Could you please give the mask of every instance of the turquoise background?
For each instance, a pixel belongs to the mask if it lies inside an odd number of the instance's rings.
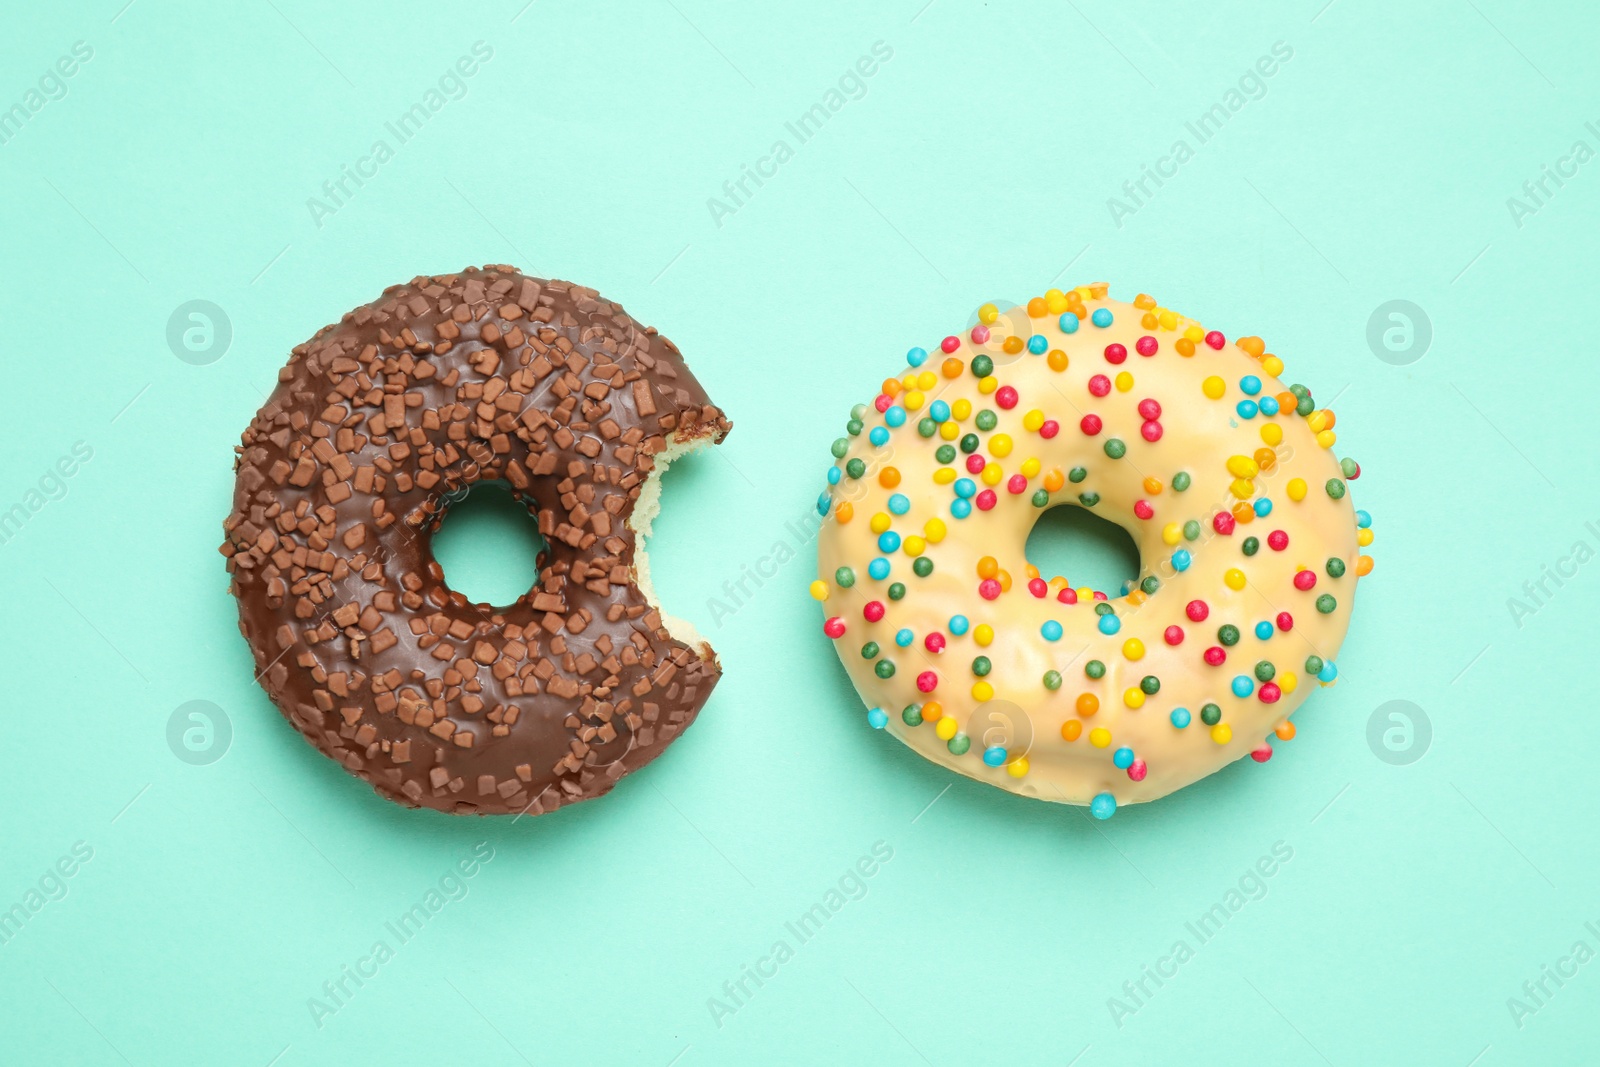
[[[110,0],[9,6],[0,35],[0,109],[19,101],[80,40],[94,55],[0,149],[0,324],[8,386],[0,510],[20,502],[78,441],[94,452],[0,549],[0,710],[6,730],[0,910],[21,901],[78,842],[93,855],[0,951],[0,1060],[28,1064],[638,1063],[1549,1064],[1593,1061],[1600,963],[1588,962],[1519,1026],[1507,1002],[1581,940],[1600,951],[1593,683],[1600,510],[1594,476],[1593,236],[1600,221],[1600,163],[1589,162],[1519,220],[1506,202],[1600,125],[1594,5],[1480,0],[1127,3],[642,0],[624,5],[502,0],[474,5]],[[868,729],[807,595],[812,545],[788,532],[821,488],[829,440],[908,348],[961,328],[979,303],[1103,278],[1123,300],[1142,290],[1232,336],[1258,332],[1339,416],[1339,451],[1365,464],[1354,494],[1378,533],[1336,686],[1311,697],[1293,744],[1107,823],[960,780]],[[537,819],[455,819],[391,807],[298,739],[254,684],[217,547],[232,488],[231,450],[292,346],[394,281],[491,261],[594,285],[673,338],[736,426],[724,447],[674,469],[651,555],[664,601],[712,637],[727,673],[693,731],[607,799]],[[306,204],[481,40],[494,55],[320,227]],[[1294,55],[1120,227],[1107,205],[1280,40]],[[233,335],[221,359],[195,366],[168,347],[168,317],[195,298],[223,308]],[[1368,346],[1368,317],[1395,298],[1414,302],[1432,325],[1427,353],[1397,366]],[[232,731],[222,759],[193,766],[168,747],[168,718],[196,699],[216,705]],[[806,144],[784,130],[880,40],[894,53]],[[1293,857],[1203,946],[1186,929],[1281,841]],[[806,944],[785,930],[878,843],[893,854]],[[307,1002],[382,939],[395,951],[319,1028]],[[706,202],[784,137],[793,153],[735,212],[716,219]],[[1120,1021],[1107,1004],[1183,937],[1194,956]],[[720,1021],[707,1006],[783,938],[793,956]],[[1411,752],[1369,745],[1368,720],[1389,701],[1410,701]],[[385,927],[444,880],[459,893],[403,946]],[[492,579],[495,552],[527,552],[512,524],[483,522],[473,581]],[[746,566],[774,573],[728,616],[709,601]],[[447,878],[477,848],[494,856],[460,884]]]

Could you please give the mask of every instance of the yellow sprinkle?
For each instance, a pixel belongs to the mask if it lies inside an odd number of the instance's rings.
[[[1080,587],[1075,591],[1080,601],[1089,604],[1093,604],[1093,596],[1094,590],[1090,586]]]
[[[1221,377],[1213,375],[1206,378],[1202,383],[1202,390],[1205,396],[1211,399],[1221,399],[1226,391],[1226,383]]]
[[[1002,433],[992,435],[989,441],[989,450],[993,456],[1004,458],[1009,455],[1013,447],[1013,441],[1009,435]]]
[[[915,411],[920,410],[925,401],[925,395],[920,390],[912,389],[906,393],[903,399],[903,405],[907,411]]]
[[[1059,289],[1050,289],[1045,295],[1046,307],[1049,314],[1058,316],[1067,310],[1068,302],[1064,294]]]
[[[1259,464],[1250,457],[1242,455],[1233,455],[1226,462],[1227,470],[1237,478],[1244,479],[1254,478],[1259,472]]]
[[[880,534],[890,529],[892,522],[891,517],[886,513],[881,512],[873,515],[869,523],[870,528],[873,533]]]
[[[1325,449],[1331,449],[1337,440],[1336,433],[1331,430],[1324,430],[1316,434],[1316,441],[1319,446]]]
[[[1182,529],[1180,524],[1174,522],[1165,524],[1162,530],[1162,539],[1165,544],[1172,546],[1178,545],[1182,537]]]
[[[1271,422],[1261,425],[1260,436],[1264,443],[1270,446],[1275,446],[1282,441],[1283,433],[1280,425]]]
[[[1024,756],[1008,763],[1006,767],[1007,772],[1011,777],[1020,778],[1026,775],[1029,769],[1029,760]]]
[[[1285,694],[1292,693],[1296,688],[1298,681],[1296,674],[1291,671],[1285,671],[1278,676],[1277,680],[1281,690]]]
[[[1040,409],[1033,409],[1026,413],[1023,419],[1023,425],[1024,429],[1030,432],[1035,432],[1039,430],[1045,421],[1045,415]]]
[[[1176,328],[1178,317],[1175,312],[1168,309],[1163,308],[1157,310],[1158,321],[1161,328],[1167,330],[1173,330]]]
[[[937,384],[939,379],[937,374],[930,370],[925,370],[918,375],[917,382],[917,388],[926,391],[933,389]]]
[[[912,535],[904,539],[902,546],[906,554],[913,557],[919,556],[926,550],[927,542],[923,537]]]
[[[1237,568],[1229,568],[1224,575],[1225,584],[1231,589],[1238,591],[1243,590],[1247,582],[1246,576],[1243,571]]]
[[[1141,689],[1137,687],[1131,687],[1124,692],[1123,697],[1123,701],[1126,706],[1131,709],[1138,709],[1145,703],[1145,695]]]
[[[998,387],[998,379],[991,375],[978,380],[978,388],[981,394],[987,395],[992,394]]]
[[[904,375],[901,380],[902,389],[908,390],[915,389],[918,375],[916,371],[911,371]]]
[[[1306,417],[1307,426],[1315,433],[1319,433],[1329,428],[1329,418],[1326,410],[1315,410]]]
[[[980,480],[990,487],[998,485],[1004,475],[1000,463],[988,463],[980,474]]]
[[[939,469],[934,473],[933,478],[936,484],[944,485],[952,483],[956,480],[957,473],[954,468],[944,467]]]
[[[1291,500],[1298,502],[1303,500],[1307,494],[1307,484],[1302,478],[1295,478],[1290,480],[1286,487],[1286,493]]]
[[[1204,340],[1205,332],[1202,326],[1196,323],[1192,323],[1184,329],[1183,337],[1194,343],[1198,343]]]
[[[926,539],[929,543],[940,543],[944,538],[947,531],[946,524],[940,518],[931,518],[925,523],[924,532]]]
[[[1041,462],[1036,458],[1028,458],[1021,466],[1020,472],[1026,478],[1030,480],[1038,475],[1041,469]]]
[[[1128,660],[1135,661],[1142,659],[1145,653],[1145,647],[1139,638],[1129,638],[1123,644],[1122,650],[1124,655]]]
[[[1362,547],[1370,546],[1373,542],[1376,534],[1369,528],[1358,530],[1357,537],[1358,545]]]
[[[960,434],[960,430],[954,419],[949,419],[939,425],[940,435],[945,441],[954,441]]]
[[[965,398],[960,398],[951,404],[951,414],[954,419],[959,420],[963,420],[971,414],[972,406],[971,401]]]
[[[993,698],[994,692],[992,685],[986,681],[981,680],[972,685],[971,694],[974,699],[980,702],[985,702]]]
[[[992,303],[986,303],[979,308],[978,316],[981,322],[986,325],[990,325],[997,321],[999,314],[999,309]]]
[[[1108,729],[1101,727],[1090,730],[1089,739],[1091,744],[1098,748],[1105,748],[1111,743],[1111,734]]]
[[[1281,376],[1284,368],[1282,360],[1273,355],[1267,355],[1262,362],[1263,368],[1267,374],[1276,377]]]
[[[974,641],[981,647],[988,647],[994,639],[994,632],[992,627],[987,624],[981,624],[973,629]]]
[[[1227,724],[1223,723],[1219,723],[1211,728],[1211,737],[1213,741],[1219,745],[1224,745],[1230,742],[1232,737],[1231,727]]]
[[[1121,392],[1128,392],[1134,387],[1134,379],[1131,373],[1123,371],[1118,374],[1114,380],[1114,384],[1117,390]]]
[[[1235,479],[1230,485],[1230,491],[1237,499],[1248,500],[1254,495],[1255,489],[1253,482],[1245,479]]]
[[[945,716],[937,721],[935,728],[936,735],[942,740],[950,740],[959,731],[954,716]]]
[[[823,580],[817,580],[810,584],[810,593],[813,598],[819,601],[826,600],[829,594],[829,584]]]

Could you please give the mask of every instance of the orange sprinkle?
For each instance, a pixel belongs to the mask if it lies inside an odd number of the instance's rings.
[[[1009,592],[1012,585],[1012,580],[1010,574],[1005,569],[1000,569],[996,576],[1001,586],[1002,592]]]
[[[1139,293],[1134,300],[1134,306],[1143,310],[1147,310],[1155,308],[1156,304],[1155,298],[1149,294]]]
[[[1265,348],[1263,339],[1257,336],[1247,336],[1236,339],[1236,343],[1239,348],[1258,360],[1264,355]]]
[[[1078,715],[1085,717],[1091,717],[1099,710],[1099,700],[1093,693],[1081,693],[1074,704]]]
[[[890,466],[885,468],[880,472],[879,479],[880,485],[885,488],[893,489],[901,483],[901,475],[897,468]]]
[[[1036,318],[1040,318],[1045,317],[1048,311],[1046,301],[1040,297],[1035,297],[1030,300],[1027,305],[1027,311],[1030,316]]]
[[[921,713],[925,721],[932,722],[938,721],[943,715],[943,709],[941,704],[937,701],[930,701],[922,705]]]
[[[1077,720],[1069,720],[1063,724],[1060,731],[1063,739],[1069,742],[1077,740],[1082,731],[1082,723]]]
[[[1059,372],[1065,370],[1069,362],[1067,354],[1063,351],[1058,349],[1053,349],[1048,353],[1047,360],[1048,364],[1053,371]]]
[[[1276,453],[1272,448],[1265,447],[1255,450],[1253,457],[1263,473],[1271,471],[1276,463]]]
[[[1059,468],[1054,468],[1045,475],[1042,483],[1047,492],[1055,492],[1061,489],[1065,481],[1064,475]]]
[[[1151,330],[1156,329],[1159,323],[1157,316],[1153,313],[1148,311],[1141,317],[1141,325],[1144,329]]]
[[[944,360],[941,366],[941,372],[946,379],[954,379],[960,376],[964,368],[964,364],[962,360],[953,357]]]
[[[1021,352],[1025,344],[1024,340],[1020,336],[1012,335],[1005,339],[1002,346],[1003,350],[1008,354],[1016,354]]]
[[[1285,721],[1274,728],[1274,733],[1279,739],[1287,741],[1293,739],[1296,734],[1296,728],[1292,722]],[[926,710],[924,710],[924,716],[926,719]]]
[[[977,563],[977,573],[980,578],[985,579],[995,578],[999,571],[998,561],[993,556],[984,556]]]
[[[1372,571],[1374,564],[1373,558],[1365,555],[1360,555],[1357,560],[1356,571],[1358,577],[1367,575]]]
[[[886,378],[882,384],[881,392],[891,397],[897,396],[903,388],[902,384],[898,379],[892,378]]]
[[[1192,357],[1195,352],[1195,344],[1186,337],[1180,337],[1175,343],[1175,347],[1179,354],[1185,357]]]
[[[1149,476],[1144,479],[1143,485],[1146,492],[1151,495],[1157,495],[1161,493],[1163,489],[1163,485],[1161,481],[1153,476]]]
[[[1256,517],[1254,509],[1252,505],[1246,502],[1241,502],[1233,507],[1232,513],[1237,522],[1242,525],[1251,522]]]
[[[840,503],[836,509],[836,518],[838,523],[845,524],[852,520],[853,514],[853,506],[850,502],[846,501]]]
[[[1030,563],[1026,565],[1025,570],[1030,580],[1040,578],[1040,573],[1038,568]]]

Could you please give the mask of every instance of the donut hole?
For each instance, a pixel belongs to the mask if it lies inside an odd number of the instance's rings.
[[[432,542],[433,555],[444,573],[448,587],[475,602],[497,608],[512,605],[536,585],[547,546],[538,529],[537,518],[505,481],[482,481],[472,485],[465,498],[450,505]]]
[[[1025,557],[1047,581],[1058,575],[1067,578],[1072,588],[1080,589],[1086,586],[1114,597],[1121,594],[1125,583],[1138,580],[1141,570],[1141,557],[1135,542],[1127,530],[1078,505],[1065,504],[1048,509],[1031,530],[1025,548]]]

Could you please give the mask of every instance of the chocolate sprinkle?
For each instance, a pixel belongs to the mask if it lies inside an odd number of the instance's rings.
[[[710,646],[691,648],[671,636],[635,581],[636,536],[627,520],[663,449],[707,437],[719,444],[730,428],[670,342],[588,288],[524,276],[509,266],[490,266],[396,285],[294,350],[276,389],[242,436],[233,509],[222,550],[261,684],[287,719],[319,749],[397,803],[455,813],[539,813],[606,793],[625,774],[651,761],[693,721],[722,672]],[[450,504],[481,480],[505,480],[536,516],[547,547],[537,586],[506,609],[475,604],[447,587],[430,544]]]

